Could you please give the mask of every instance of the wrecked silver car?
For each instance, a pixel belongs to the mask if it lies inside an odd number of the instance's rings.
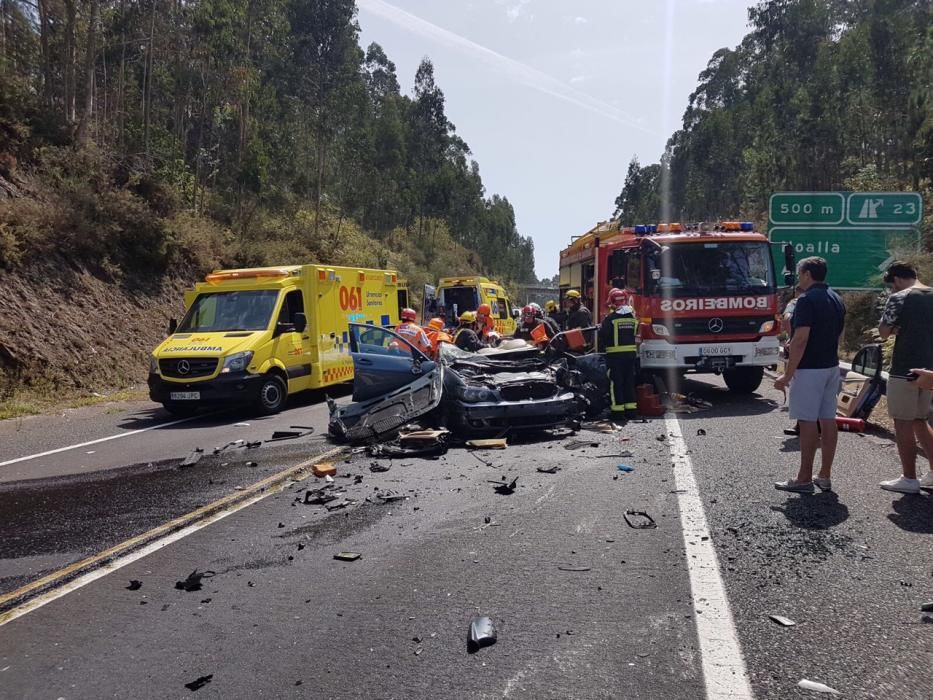
[[[350,324],[350,344],[355,373],[353,403],[339,407],[331,400],[330,432],[336,439],[353,442],[374,440],[392,433],[414,419],[446,427],[462,435],[499,434],[505,431],[573,426],[585,415],[597,415],[603,408],[606,389],[606,371],[603,357],[594,354],[577,357],[527,346],[515,349],[470,353],[442,343],[437,361],[433,361],[391,330],[366,325]]]

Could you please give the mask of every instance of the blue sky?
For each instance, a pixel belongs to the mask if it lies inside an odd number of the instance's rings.
[[[446,96],[446,112],[478,162],[488,192],[506,195],[515,208],[519,231],[534,238],[537,276],[546,278],[557,273],[558,253],[570,239],[610,216],[633,154],[644,164],[657,161],[671,132],[677,128],[699,74],[717,49],[736,46],[747,32],[747,0],[457,0],[358,0],[362,46],[376,40],[396,64],[403,90],[410,93],[417,65],[425,55],[434,63],[436,80]]]

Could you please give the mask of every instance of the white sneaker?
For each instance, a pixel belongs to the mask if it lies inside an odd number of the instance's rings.
[[[916,479],[908,479],[902,475],[896,479],[881,482],[880,487],[885,490],[911,494],[916,494],[920,492],[920,481]]]
[[[919,485],[921,489],[933,489],[933,470],[929,470],[920,480]]]

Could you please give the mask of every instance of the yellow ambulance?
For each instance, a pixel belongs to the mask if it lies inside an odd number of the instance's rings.
[[[180,323],[170,322],[169,335],[152,353],[148,381],[150,397],[175,415],[191,415],[200,407],[252,402],[263,415],[281,411],[289,395],[305,389],[319,388],[353,379],[353,364],[349,352],[349,322],[393,327],[399,320],[399,283],[396,271],[310,265],[290,266],[215,271],[185,295],[186,312]]]
[[[449,325],[456,326],[460,314],[466,311],[475,311],[483,302],[491,307],[496,332],[503,336],[511,336],[516,331],[516,321],[513,315],[511,301],[505,288],[497,282],[481,276],[441,277],[436,288],[425,287],[424,298],[423,318],[428,319],[434,316],[442,316]]]

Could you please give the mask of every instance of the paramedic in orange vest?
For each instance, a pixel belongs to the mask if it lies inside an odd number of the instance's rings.
[[[398,334],[423,353],[429,357],[433,356],[433,350],[432,345],[424,330],[419,326],[415,322],[417,316],[415,310],[408,308],[403,308],[400,313],[401,322],[395,330]]]
[[[425,332],[431,344],[432,350],[432,357],[436,357],[440,342],[453,343],[453,339],[444,329],[444,319],[436,317],[430,320],[428,324],[428,328]]]
[[[637,349],[636,338],[637,320],[632,307],[628,306],[625,291],[613,289],[609,292],[608,301],[611,311],[604,319],[598,331],[599,348],[605,355],[610,384],[611,419],[615,422],[624,422],[635,417],[637,412],[635,384]]]

